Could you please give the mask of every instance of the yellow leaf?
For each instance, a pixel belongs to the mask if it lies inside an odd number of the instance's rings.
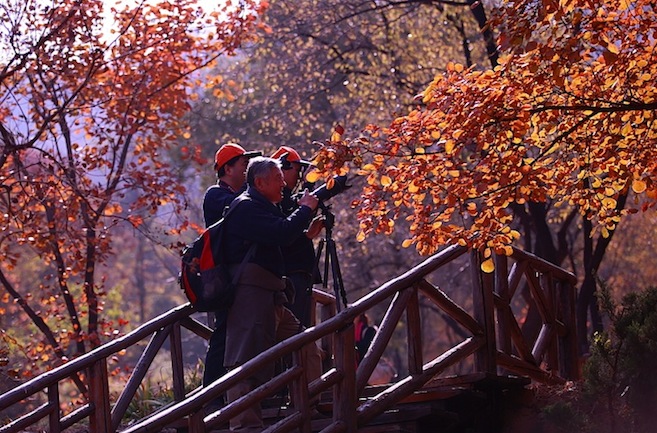
[[[455,142],[452,140],[447,140],[445,144],[445,152],[448,154],[452,154],[454,150],[455,146]]]
[[[645,191],[647,187],[647,186],[646,182],[640,179],[636,179],[638,180],[634,180],[632,185],[632,189],[635,193],[639,194]]]
[[[413,183],[410,183],[408,187],[408,191],[411,193],[415,193],[419,191],[419,187]]]
[[[381,177],[381,185],[385,186],[389,186],[392,184],[392,180],[389,176],[385,175]]]
[[[490,258],[481,263],[481,270],[486,273],[492,273],[495,269],[493,260]]]
[[[359,231],[356,237],[356,240],[359,242],[361,242],[365,240],[365,234],[362,230],[360,231]]]
[[[407,239],[402,242],[402,246],[403,248],[407,248],[412,245],[413,241],[411,239]]]
[[[307,173],[306,178],[307,181],[313,183],[319,180],[320,178],[319,173],[316,171],[314,170]]]

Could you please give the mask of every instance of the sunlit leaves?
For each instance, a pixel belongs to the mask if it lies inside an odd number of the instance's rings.
[[[505,49],[495,70],[468,69],[451,62],[420,95],[422,104],[393,120],[387,128],[365,130],[366,141],[343,138],[332,146],[363,160],[373,154],[383,157],[360,172],[369,178],[361,200],[357,200],[362,233],[379,232],[382,222],[391,215],[409,215],[411,236],[404,246],[415,244],[420,253],[430,253],[446,243],[455,242],[504,254],[519,234],[509,231],[511,205],[548,200],[559,206],[575,206],[585,219],[592,220],[603,237],[609,236],[623,215],[636,209],[621,209],[620,198],[631,192],[654,202],[657,162],[656,90],[652,79],[657,73],[655,34],[657,19],[653,4],[646,0],[629,3],[609,0],[594,4],[584,1],[552,2],[540,8],[528,0],[506,1],[492,24],[500,24],[500,46]]]
[[[101,0],[43,2],[30,0],[9,3],[0,12],[4,23],[12,23],[0,29],[2,73],[0,172],[3,194],[0,203],[2,273],[33,254],[39,258],[39,275],[53,274],[43,277],[36,296],[19,305],[43,319],[42,336],[50,345],[60,340],[62,347],[39,356],[40,361],[65,356],[70,344],[74,353],[84,353],[87,343],[100,344],[100,336],[115,336],[112,323],[104,320],[104,297],[109,290],[98,270],[112,253],[113,228],[121,226],[148,232],[156,215],[180,212],[187,204],[179,173],[171,168],[168,150],[190,130],[182,123],[194,94],[195,73],[211,65],[220,56],[232,54],[239,44],[248,39],[265,4],[243,1],[236,8],[222,1],[209,10],[199,9],[195,0],[128,2],[111,7]],[[31,286],[25,279],[16,277],[4,285],[14,284],[16,296]],[[198,160],[197,149],[186,147],[180,153]],[[172,219],[158,225],[176,230],[178,223]]]

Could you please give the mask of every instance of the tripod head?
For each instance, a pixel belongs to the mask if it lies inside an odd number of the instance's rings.
[[[318,207],[321,211],[325,219],[324,224],[327,235],[326,237],[329,238],[332,233],[332,231],[335,221],[335,216],[331,210],[331,205],[325,203],[322,199],[318,203]]]

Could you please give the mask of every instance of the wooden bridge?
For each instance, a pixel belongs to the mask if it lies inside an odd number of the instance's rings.
[[[91,432],[147,433],[176,428],[194,433],[221,430],[232,416],[254,403],[266,401],[286,387],[299,397],[289,406],[277,408],[266,431],[270,433],[294,431],[348,432],[419,431],[411,422],[435,411],[435,403],[462,392],[474,383],[525,384],[531,381],[557,383],[579,378],[575,329],[575,276],[530,254],[517,250],[510,256],[495,256],[495,273],[480,272],[480,255],[455,245],[431,257],[402,275],[386,283],[336,314],[335,297],[315,289],[316,326],[278,344],[207,387],[185,392],[182,333],[185,329],[207,340],[212,330],[191,316],[194,311],[189,305],[180,306],[144,324],[130,333],[25,383],[0,396],[0,414],[43,398],[0,429],[0,433],[43,430],[58,433],[76,425],[86,425]],[[123,418],[160,349],[169,339],[174,402],[130,425],[124,423]],[[291,356],[291,366],[277,373],[271,380],[240,399],[214,412],[207,413],[206,405],[237,382],[251,375],[265,363],[274,362]],[[406,328],[407,367],[394,383],[368,387],[368,381],[397,328]],[[431,278],[457,259],[469,263],[471,295],[465,305],[458,305],[432,282]],[[434,336],[424,335],[422,324],[428,313],[457,324],[463,338],[435,357],[425,359],[425,339]],[[374,307],[387,308],[369,352],[356,369],[353,319]],[[110,390],[109,360],[117,354],[149,340],[121,393],[114,397]],[[308,384],[299,351],[307,344],[319,344],[329,355],[322,377]],[[526,337],[521,330],[529,302],[538,310],[542,324],[536,337]],[[325,416],[318,420],[308,401],[319,399]],[[75,382],[80,392],[75,398],[64,397],[63,387],[70,387]],[[420,309],[420,303],[428,300],[436,308]],[[528,288],[531,299],[519,295],[521,288]],[[467,371],[456,376],[449,371]]]

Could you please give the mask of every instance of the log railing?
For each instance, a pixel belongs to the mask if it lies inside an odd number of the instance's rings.
[[[332,394],[333,418],[323,432],[351,432],[439,377],[450,367],[463,363],[470,364],[472,371],[489,375],[504,375],[513,372],[541,382],[553,383],[578,378],[574,314],[574,276],[530,254],[517,250],[509,257],[495,257],[495,273],[487,274],[480,271],[480,256],[470,252],[472,301],[467,308],[454,302],[441,290],[430,282],[429,276],[468,252],[464,247],[452,246],[431,257],[407,272],[383,285],[336,314],[334,296],[316,291],[315,298],[322,306],[316,326],[280,343],[208,386],[184,395],[181,332],[182,326],[205,338],[209,337],[211,329],[190,317],[192,308],[185,304],[143,325],[131,333],[30,381],[0,396],[0,411],[46,389],[47,403],[0,428],[0,433],[18,432],[44,418],[48,420],[50,433],[58,432],[88,417],[91,432],[155,432],[186,418],[189,433],[206,432],[218,427],[245,408],[270,396],[287,385],[296,397],[291,408],[287,408],[278,422],[268,428],[267,432],[311,431],[309,402],[328,392]],[[121,419],[159,349],[167,338],[171,341],[171,356],[175,402],[124,429],[121,425]],[[397,382],[376,389],[376,395],[361,400],[368,381],[400,322],[406,323],[407,370]],[[421,308],[422,300],[428,301],[463,329],[465,337],[437,356],[426,360],[422,319],[433,311]],[[204,407],[236,383],[250,376],[264,365],[291,355],[292,365],[249,394],[213,413],[206,414]],[[146,338],[150,338],[122,394],[111,405],[108,387],[107,358]],[[353,320],[361,314],[381,304],[388,306],[368,353],[355,370]],[[89,391],[86,404],[65,416],[60,416],[59,383],[77,372],[88,375]],[[318,342],[329,354],[330,364],[320,379],[308,384],[299,355],[301,347]],[[517,304],[525,302],[517,293],[522,283],[527,285],[540,314],[541,330],[532,342],[522,334],[521,327],[525,317],[518,313]]]

